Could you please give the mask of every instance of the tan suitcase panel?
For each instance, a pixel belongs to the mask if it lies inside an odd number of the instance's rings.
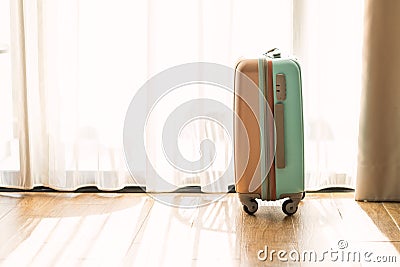
[[[239,75],[236,75],[235,79],[236,89],[237,91],[235,97],[235,110],[246,129],[245,133],[242,128],[238,127],[239,122],[235,121],[235,162],[236,191],[239,193],[248,193],[250,184],[253,177],[256,177],[252,182],[261,185],[261,181],[260,168],[258,164],[260,157],[260,135],[258,121],[259,114],[254,114],[250,107],[251,106],[255,110],[259,110],[259,101],[258,90],[249,90],[249,82]],[[236,70],[244,74],[252,80],[258,88],[258,59],[251,59],[249,60],[242,60],[237,65]],[[261,193],[261,187],[260,186],[250,193]],[[249,153],[239,153],[239,151],[245,151],[249,149]],[[258,177],[259,181],[254,181]],[[246,99],[247,103],[242,99]],[[249,148],[246,147],[249,143]]]

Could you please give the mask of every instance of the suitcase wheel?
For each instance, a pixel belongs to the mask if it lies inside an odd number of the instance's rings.
[[[250,200],[251,205],[247,206],[248,205],[243,205],[243,209],[247,214],[252,215],[258,210],[258,204],[256,200],[255,199],[251,199],[253,200]]]
[[[284,201],[282,205],[282,210],[286,215],[290,216],[296,213],[298,207],[294,202],[292,199],[288,199]]]

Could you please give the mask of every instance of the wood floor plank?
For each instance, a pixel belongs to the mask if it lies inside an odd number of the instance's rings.
[[[131,195],[132,195],[140,198],[148,196],[144,193],[137,193],[133,194],[125,193],[59,193],[54,201],[61,202],[67,201],[72,204],[87,204],[106,205],[110,203],[110,200],[115,199],[121,199],[123,202],[123,199],[127,198]]]
[[[196,194],[170,194],[166,195],[167,199],[160,195],[156,196],[170,202],[174,205],[168,205],[155,201],[153,206],[131,247],[126,254],[123,260],[126,266],[190,266],[192,260],[193,242],[192,229],[198,214],[198,208],[178,208],[180,205],[197,207],[199,202],[199,196]]]
[[[355,193],[353,192],[337,192],[333,193],[330,193],[332,199],[333,198],[348,199],[355,200]]]
[[[14,196],[18,201],[16,205],[18,208],[19,213],[23,214],[26,216],[34,216],[36,215],[41,216],[45,216],[49,212],[57,208],[51,205],[52,201],[58,197],[60,193],[40,193],[40,194],[28,192],[26,193],[18,194],[18,197]],[[65,201],[63,205],[66,205]]]
[[[20,200],[21,197],[20,194],[7,193],[1,192],[0,193],[0,204],[15,205],[17,205]]]
[[[114,199],[109,199],[107,205],[87,204],[72,204],[65,200],[63,205],[54,202],[54,209],[50,212],[45,207],[43,211],[44,216],[31,215],[26,211],[25,206],[16,207],[14,213],[10,214],[0,223],[10,226],[5,233],[9,233],[0,254],[0,259],[6,257],[8,262],[12,262],[18,265],[25,264],[40,264],[40,266],[53,266],[58,263],[69,262],[69,259],[93,259],[97,257],[103,258],[107,255],[114,259],[123,257],[140,228],[146,215],[150,211],[152,201],[145,197],[139,197],[129,200],[129,203],[119,203]],[[12,228],[12,224],[17,226]]]
[[[34,218],[30,216],[26,216],[17,209],[19,208],[14,208],[4,217],[0,221],[1,228],[0,241],[0,259],[4,259],[8,257],[10,253],[23,243],[26,238],[30,236],[33,230],[38,224],[41,218]]]
[[[0,220],[10,212],[14,207],[14,205],[0,204]]]
[[[370,203],[362,202],[358,202],[358,204],[361,208],[368,216],[375,227],[379,232],[387,238],[382,241],[400,241],[400,231],[395,223],[383,205],[383,203],[376,203],[374,202]],[[381,241],[379,240],[371,240],[374,241]]]
[[[230,266],[236,264],[240,260],[241,236],[243,229],[241,206],[239,199],[236,195],[230,194],[217,201],[211,203],[211,204],[200,207],[196,221],[192,230],[193,244],[192,259],[196,261],[193,262],[199,264],[202,262],[211,261],[220,262],[225,266]],[[200,199],[200,204],[208,203],[211,199],[204,197]]]
[[[334,198],[335,202],[343,220],[341,227],[345,232],[345,236],[346,240],[359,241],[396,241],[400,237],[400,233],[384,207],[383,207],[382,203],[368,202],[358,202],[354,200],[342,198]]]
[[[277,204],[265,206],[261,204],[257,212],[254,216],[250,216],[242,212],[243,216],[243,228],[242,239],[244,243],[255,243],[260,244],[263,246],[266,241],[275,243],[278,242],[282,243],[283,242],[291,243],[295,239],[295,235],[293,227],[292,218],[287,216],[282,212],[281,207],[281,202],[278,202]]]
[[[55,194],[51,195],[45,194],[38,194],[38,195],[29,193],[17,194],[13,194],[7,193],[7,197],[13,196],[5,202],[3,199],[3,203],[12,203],[13,209],[4,216],[0,218],[1,231],[0,234],[0,259],[4,259],[11,252],[23,241],[32,234],[32,232],[40,222],[43,210],[41,209],[57,195]],[[38,211],[41,215],[38,217],[32,215],[33,211]],[[5,196],[0,197],[4,198]]]
[[[156,203],[152,210],[140,236],[134,244],[135,247],[131,253],[132,259],[131,263],[135,265],[158,265],[169,266],[173,265],[194,266],[202,266],[211,262],[220,263],[224,266],[238,266],[240,254],[240,242],[237,238],[238,224],[241,224],[236,220],[241,218],[240,210],[237,209],[238,200],[236,196],[224,198],[208,205],[203,205],[210,201],[213,196],[202,194],[192,201],[194,205],[198,205],[201,207],[194,209],[189,209],[171,208],[163,206],[162,204]],[[156,231],[149,232],[148,229],[154,229],[154,223],[161,224]],[[154,244],[154,239],[158,237],[161,242],[158,244]],[[158,218],[160,217],[166,218],[163,220]],[[158,257],[150,257],[155,254]],[[187,196],[181,195],[182,199]],[[170,210],[169,212],[165,214],[166,210]],[[168,232],[168,237],[164,234]]]
[[[123,258],[134,240],[153,204],[152,200],[146,197],[139,197],[130,201],[130,205],[126,208],[126,203],[121,203],[117,200],[113,200],[107,205],[103,206],[103,212],[99,212],[101,205],[73,205],[76,206],[86,206],[91,209],[86,211],[86,216],[74,216],[64,223],[69,224],[71,223],[76,224],[80,228],[75,228],[71,236],[71,234],[60,243],[56,240],[47,242],[42,249],[51,251],[55,246],[60,247],[57,258],[53,258],[59,262],[68,262],[68,259],[73,258],[85,260],[100,260],[105,264],[109,265]],[[35,262],[42,262],[47,259],[46,258],[36,258]],[[61,224],[60,230],[66,227]],[[40,253],[45,256],[48,253]]]
[[[399,231],[400,231],[400,203],[388,202],[386,202],[382,204],[396,225]],[[396,240],[396,241],[400,241],[400,240]]]
[[[0,204],[6,204],[11,205],[28,206],[31,208],[37,208],[37,205],[43,203],[47,203],[48,200],[52,199],[58,195],[58,193],[33,193],[29,192],[13,193],[6,193],[2,192],[4,193],[0,193]]]
[[[266,247],[278,250],[285,249],[289,251],[293,249],[297,249],[297,243],[295,238],[295,234],[293,226],[292,218],[285,215],[281,209],[282,201],[264,202],[259,203],[258,212],[253,216],[247,214],[241,209],[243,220],[242,226],[241,263],[242,266],[296,266],[296,264],[291,262],[282,262],[277,259],[262,261],[259,260],[257,255],[258,251]]]
[[[342,227],[342,220],[341,215],[337,208],[333,199],[328,196],[325,198],[307,198],[300,203],[297,213],[291,217],[295,234],[292,240],[297,240],[300,249],[314,249],[319,248],[324,249],[328,249],[333,245],[335,245],[337,241],[346,237]]]
[[[315,266],[318,264],[324,266],[338,266],[338,263],[331,260],[327,255],[329,251],[337,249],[337,245],[340,240],[347,240],[346,232],[343,226],[343,218],[334,201],[335,197],[330,194],[321,195],[309,195],[300,203],[298,212],[292,216],[294,229],[296,234],[295,239],[297,242],[297,247],[301,262],[301,266]],[[362,266],[358,263],[345,263],[341,262],[339,266]],[[347,201],[355,201],[346,196],[343,200]]]
[[[236,267],[243,266],[240,264],[240,260],[228,259],[198,259],[196,260],[192,260],[191,265],[189,266],[196,267],[201,267],[220,266],[227,266]]]

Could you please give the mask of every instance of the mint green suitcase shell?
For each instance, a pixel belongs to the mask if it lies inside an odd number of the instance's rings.
[[[277,59],[273,59],[273,77],[274,99],[274,104],[283,103],[284,109],[284,125],[285,159],[285,168],[277,168],[275,164],[276,178],[276,196],[282,199],[285,195],[304,191],[304,142],[302,98],[301,74],[300,67],[295,59],[287,58]],[[284,74],[286,78],[286,99],[281,101],[277,100],[276,93],[276,74]]]

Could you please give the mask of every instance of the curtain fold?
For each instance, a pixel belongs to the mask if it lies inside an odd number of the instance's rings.
[[[178,64],[201,61],[212,62],[234,67],[240,57],[255,58],[274,46],[289,54],[296,54],[302,66],[305,129],[306,189],[310,190],[333,186],[354,187],[355,175],[357,125],[359,82],[362,5],[359,1],[277,0],[257,0],[250,3],[237,0],[211,1],[152,0],[148,1],[102,0],[69,1],[65,0],[11,0],[11,45],[15,128],[14,133],[19,144],[20,170],[10,177],[5,169],[0,169],[0,186],[26,188],[41,185],[64,190],[73,190],[81,186],[94,185],[106,190],[118,189],[128,185],[144,185],[151,191],[165,191],[158,185],[152,183],[151,174],[145,165],[140,177],[131,177],[126,166],[122,144],[122,133],[125,114],[131,99],[144,82],[159,72]],[[179,105],[191,99],[208,97],[232,108],[232,97],[214,86],[185,86],[163,98],[146,132],[148,151],[155,169],[161,172],[167,181],[179,187],[187,185],[199,185],[207,192],[224,192],[234,183],[233,170],[228,168],[232,155],[231,138],[220,124],[202,120],[191,122],[182,130],[179,142],[180,153],[194,161],[199,157],[199,147],[202,140],[211,139],[219,152],[212,167],[197,175],[185,173],[169,165],[162,150],[160,129],[166,115]],[[230,180],[221,181],[212,188],[206,186],[221,177],[224,172],[232,173]],[[343,51],[348,53],[343,65]],[[337,19],[337,13],[341,13],[341,20]]]
[[[11,33],[11,42],[13,45],[13,49],[11,49],[12,67],[13,101],[14,102],[13,109],[17,123],[14,126],[14,132],[19,142],[19,162],[20,168],[18,174],[8,179],[9,185],[19,188],[28,188],[32,186],[33,182],[31,174],[30,161],[30,146],[28,116],[28,97],[26,75],[26,63],[25,29],[24,4],[23,0],[18,1],[11,1],[10,9],[11,13],[10,19]]]
[[[358,167],[356,194],[356,200],[385,201],[400,201],[400,147],[399,143],[400,127],[398,123],[400,119],[400,77],[399,73],[400,67],[400,54],[398,50],[400,46],[400,19],[399,15],[400,9],[400,2],[395,0],[379,1],[367,0],[365,6],[364,50],[363,55],[364,59],[363,72],[363,86],[361,102]]]

